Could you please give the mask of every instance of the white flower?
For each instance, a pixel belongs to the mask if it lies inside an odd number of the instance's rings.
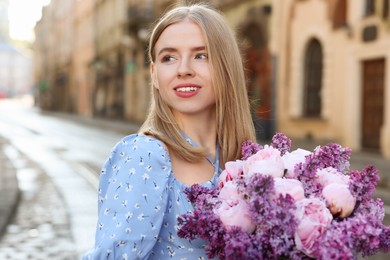
[[[294,171],[295,165],[302,162],[302,163],[305,162],[305,157],[311,154],[311,152],[303,149],[299,148],[291,152],[287,152],[282,156],[282,160],[284,165],[284,167],[286,170],[286,177],[293,178],[297,177]]]

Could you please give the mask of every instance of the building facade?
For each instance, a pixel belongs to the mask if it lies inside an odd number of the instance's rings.
[[[9,23],[8,14],[9,4],[9,0],[0,0],[0,39],[4,40],[8,40],[9,38]]]
[[[276,97],[278,130],[295,137],[304,137],[338,142],[355,150],[363,149],[380,152],[386,157],[390,159],[390,68],[388,64],[390,53],[389,0],[380,1],[362,0],[358,1],[338,0],[327,1],[317,0],[291,0],[289,1],[274,1],[274,19],[272,31],[274,36],[271,47],[277,61],[276,68]]]
[[[21,49],[17,47],[6,41],[0,39],[0,97],[12,97],[30,94],[32,87],[33,82],[32,67],[32,60],[31,53],[27,50]]]
[[[17,46],[10,40],[9,29],[10,23],[8,17],[8,12],[10,4],[8,0],[0,0],[0,99],[6,97],[12,97],[26,94],[30,94],[33,82],[32,67],[32,54],[28,49]]]
[[[275,131],[281,131],[293,138],[312,138],[319,141],[335,141],[356,150],[366,149],[379,152],[390,159],[390,68],[388,61],[390,54],[390,35],[389,0],[232,0],[206,0],[223,12],[231,26],[236,30],[242,49],[246,70],[248,92],[253,106],[253,116],[260,140],[268,140]],[[156,0],[93,0],[71,1],[60,9],[58,1],[53,0],[44,12],[44,16],[37,26],[36,33],[43,37],[36,40],[36,51],[39,67],[36,77],[36,82],[49,82],[41,85],[51,99],[52,108],[86,115],[142,122],[147,114],[150,101],[149,68],[146,52],[148,33],[153,21],[171,6],[184,1]],[[56,9],[62,12],[61,22],[57,20]],[[73,14],[64,10],[74,10]]]
[[[72,64],[71,68],[73,77],[71,79],[71,91],[75,99],[74,104],[76,113],[86,116],[93,116],[93,109],[94,105],[93,94],[95,92],[96,86],[95,74],[92,66],[95,56],[95,33],[94,26],[95,18],[94,13],[95,9],[94,0],[82,0],[73,5],[73,11],[74,17],[73,22],[74,40],[74,44],[72,52]]]
[[[78,93],[72,90],[71,78],[73,77],[71,68],[73,65],[72,56],[74,45],[73,8],[75,1],[73,0],[66,1],[52,0],[50,5],[43,7],[42,18],[35,27],[35,31],[36,39],[33,47],[36,61],[36,65],[34,71],[35,81],[35,85],[38,91],[37,95],[43,108],[67,112],[75,112],[75,97]]]

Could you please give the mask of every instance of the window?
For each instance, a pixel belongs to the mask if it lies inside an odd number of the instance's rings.
[[[382,12],[383,10],[382,15],[383,19],[388,19],[389,17],[389,16],[390,0],[383,0],[383,8]]]
[[[338,0],[336,3],[336,4],[333,11],[333,28],[339,28],[345,26],[346,26],[347,22],[347,0]]]
[[[365,3],[365,16],[369,16],[374,14],[375,12],[375,1],[377,0],[366,0]]]
[[[303,116],[313,118],[321,116],[321,106],[322,102],[321,97],[322,81],[323,61],[323,57],[322,48],[320,42],[316,39],[312,39],[309,43],[305,54],[304,67],[304,79]]]

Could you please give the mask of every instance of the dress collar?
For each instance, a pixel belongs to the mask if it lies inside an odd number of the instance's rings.
[[[211,160],[213,159],[209,156],[205,158],[213,165],[215,170],[214,171],[219,174],[220,172],[221,174],[222,170],[219,166],[220,162],[220,148],[219,143],[220,142],[216,141],[216,153],[215,160]],[[181,133],[187,142],[194,147],[198,147],[199,145],[194,141],[186,134],[181,130]]]

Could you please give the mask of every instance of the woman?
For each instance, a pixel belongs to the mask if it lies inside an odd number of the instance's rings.
[[[241,143],[246,140],[256,140],[252,123],[245,85],[242,62],[237,44],[233,33],[222,16],[216,11],[204,5],[179,6],[167,13],[159,20],[151,34],[149,46],[153,101],[150,112],[139,133],[125,137],[114,148],[102,169],[99,188],[99,212],[95,248],[85,255],[83,259],[202,259],[207,258],[203,250],[205,242],[200,240],[188,241],[177,237],[177,216],[194,210],[182,190],[196,183],[209,187],[215,186],[221,169],[227,161],[241,159]]]

